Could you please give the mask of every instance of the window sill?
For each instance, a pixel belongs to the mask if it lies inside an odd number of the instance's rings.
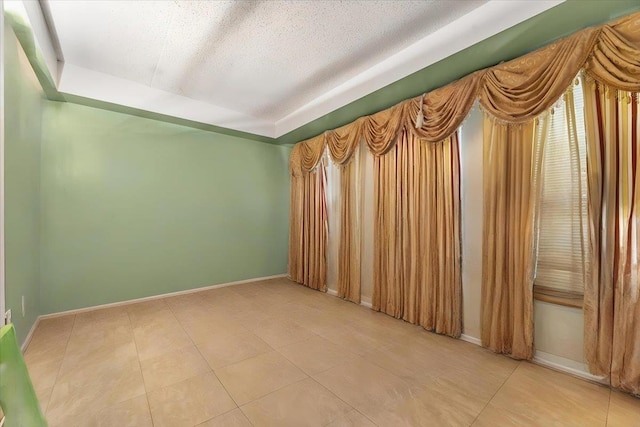
[[[583,295],[579,294],[551,289],[538,286],[534,286],[533,293],[534,291],[534,299],[536,300],[554,304],[582,309],[583,307]]]

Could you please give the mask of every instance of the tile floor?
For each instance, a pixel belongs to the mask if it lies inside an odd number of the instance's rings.
[[[40,321],[25,357],[50,427],[241,426],[512,426],[640,426],[640,399],[525,362],[518,362],[468,343],[427,332],[421,328],[281,279],[275,279]]]

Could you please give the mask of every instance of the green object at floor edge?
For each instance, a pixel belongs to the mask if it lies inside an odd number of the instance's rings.
[[[6,418],[4,427],[46,427],[47,423],[43,415],[22,354],[17,342],[14,325],[10,324],[0,328],[0,407]]]

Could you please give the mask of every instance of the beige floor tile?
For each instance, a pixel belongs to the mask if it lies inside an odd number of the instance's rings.
[[[141,361],[141,367],[147,393],[159,388],[167,386],[198,375],[203,373],[210,372],[210,368],[196,347],[192,345],[169,352],[162,355]]]
[[[238,405],[242,405],[288,385],[308,377],[294,365],[277,352],[273,351],[215,370],[217,376]]]
[[[28,362],[34,362],[51,361],[55,359],[61,360],[63,358],[73,327],[75,320],[75,315],[40,320],[36,329],[27,347],[25,354],[25,360]]]
[[[132,341],[133,335],[131,326],[127,324],[119,324],[112,327],[80,328],[75,328],[70,336],[67,350],[73,352],[79,349],[84,350],[95,348],[105,348],[111,345]]]
[[[368,361],[398,376],[404,380],[416,386],[423,386],[431,382],[444,372],[447,372],[455,368],[453,364],[437,348],[433,347],[428,349],[395,345],[390,347],[381,348],[365,353],[362,357]]]
[[[196,344],[211,368],[216,369],[222,367],[272,351],[273,349],[261,339],[255,335],[249,332],[239,333],[230,333],[224,332],[211,337],[208,341],[202,341]]]
[[[263,305],[253,301],[248,301],[243,309],[242,309],[230,314],[230,318],[234,320],[238,324],[250,331],[254,330],[263,323],[273,318],[274,316],[266,312],[262,309]]]
[[[421,328],[283,279],[275,279],[61,317],[41,320],[24,355],[42,408],[53,427],[93,426],[151,426],[151,415],[156,426],[248,426],[252,424],[232,398],[236,399],[256,425],[403,426],[440,425],[509,426],[640,426],[640,399],[525,362],[518,362],[468,343],[428,332]]]
[[[368,419],[357,411],[353,410],[348,413],[336,419],[327,425],[327,427],[375,427],[375,424]]]
[[[278,348],[278,351],[285,357],[306,373],[312,375],[329,369],[354,358],[356,355],[319,336],[318,336],[290,345]]]
[[[174,320],[175,318],[169,307],[166,303],[164,299],[160,299],[139,303],[133,304],[126,306],[126,310],[129,316],[132,328],[139,328],[151,323],[161,323],[166,320]]]
[[[157,390],[148,394],[148,398],[155,427],[191,427],[234,409],[236,405],[213,373],[211,372]]]
[[[153,427],[146,396],[147,395],[143,395],[114,405],[103,409],[86,408],[86,410],[74,415],[69,415],[59,419],[49,420],[49,427],[123,427]]]
[[[217,314],[205,314],[195,319],[185,320],[179,322],[187,333],[196,344],[208,343],[223,337],[230,335],[238,335],[250,333],[250,331],[243,327],[238,323],[232,320],[222,318],[218,318]]]
[[[388,405],[383,405],[367,411],[367,416],[377,424],[383,426],[411,427],[428,426],[469,426],[476,418],[486,404],[485,400],[459,390],[456,383],[437,380],[428,387],[413,388],[400,399]]]
[[[137,362],[127,365],[104,365],[101,369],[94,372],[70,373],[66,376],[58,379],[53,389],[47,410],[47,417],[51,423],[65,425],[63,420],[72,419],[84,413],[96,413],[100,410],[107,408],[116,404],[145,394],[143,379],[139,364]]]
[[[285,387],[241,407],[242,410],[254,426],[289,426],[293,427],[312,426],[323,426],[347,413],[353,409],[310,377],[301,381]]]
[[[73,328],[75,321],[75,315],[71,314],[72,315],[67,315],[50,318],[46,318],[39,320],[37,329],[34,333],[34,338],[40,335],[40,334],[49,336],[52,334],[69,335]]]
[[[141,361],[164,354],[178,348],[186,347],[193,344],[193,342],[178,322],[170,322],[172,323],[154,324],[134,329],[133,332],[137,349],[138,355]]]
[[[248,283],[246,284],[242,284],[235,286],[231,287],[232,291],[237,294],[243,296],[247,298],[252,298],[267,292],[264,288],[260,286],[256,283]]]
[[[342,327],[319,333],[321,336],[339,346],[355,354],[362,355],[380,348],[388,344],[371,336],[359,332],[350,328]]]
[[[590,383],[570,376],[528,363],[521,363],[496,394],[491,401],[491,406],[520,416],[531,417],[534,413],[536,421],[543,425],[592,426],[603,426],[606,422],[609,399],[609,388]]]
[[[96,310],[77,314],[73,329],[73,334],[95,333],[110,330],[121,327],[131,328],[131,323],[126,308],[123,306]]]
[[[364,415],[368,416],[382,406],[392,404],[408,396],[411,388],[409,384],[393,374],[361,358],[357,358],[313,376],[317,381]]]
[[[640,426],[640,398],[628,394],[615,391],[611,391],[607,425],[608,427]]]
[[[40,389],[36,389],[36,392],[37,396],[40,406],[42,412],[45,413],[47,409],[50,398],[53,388],[54,387],[50,387],[48,388]]]
[[[62,359],[54,358],[49,360],[45,359],[41,359],[36,362],[32,361],[35,359],[25,360],[32,383],[36,391],[46,389],[52,388],[58,375],[58,373],[62,364]]]
[[[263,322],[252,330],[254,333],[272,347],[275,348],[281,347],[308,339],[316,336],[314,333],[294,323],[284,319],[278,318],[273,318]]]
[[[480,414],[472,425],[474,427],[493,427],[497,426],[512,427],[546,427],[550,425],[559,426],[566,425],[563,423],[548,424],[548,420],[537,418],[535,413],[523,414],[525,413],[516,413],[506,409],[496,407],[490,402],[485,409]]]
[[[143,395],[117,404],[101,411],[96,414],[90,424],[84,424],[99,427],[153,427],[147,396]]]
[[[202,298],[200,293],[190,293],[182,295],[171,296],[164,299],[167,304],[172,310],[175,308],[189,307],[191,308],[203,305],[204,302]]]
[[[242,411],[241,409],[237,408],[227,413],[220,415],[197,426],[198,427],[253,427]]]
[[[106,340],[102,343],[97,339],[90,342],[70,343],[57,376],[58,382],[63,381],[72,382],[77,385],[89,384],[97,378],[108,376],[115,370],[125,366],[135,366],[138,362],[138,355],[132,338],[127,341],[123,340],[116,341]]]
[[[75,315],[52,318],[39,320],[38,325],[26,349],[25,355],[31,355],[40,352],[46,352],[50,351],[50,347],[60,348],[61,343],[65,346],[71,334],[75,320]]]

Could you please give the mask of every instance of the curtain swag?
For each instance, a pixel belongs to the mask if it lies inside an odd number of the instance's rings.
[[[513,123],[526,123],[552,106],[570,85],[581,68],[594,80],[621,90],[640,92],[640,11],[602,26],[588,28],[521,57],[471,74],[446,86],[400,103],[386,110],[360,118],[349,124],[296,144],[291,152],[290,163],[291,173],[296,176],[313,170],[319,162],[326,147],[334,161],[339,164],[347,163],[362,137],[374,156],[381,156],[392,148],[400,132],[406,129],[422,140],[429,142],[439,142],[451,136],[461,124],[477,98],[485,111],[503,121]]]

